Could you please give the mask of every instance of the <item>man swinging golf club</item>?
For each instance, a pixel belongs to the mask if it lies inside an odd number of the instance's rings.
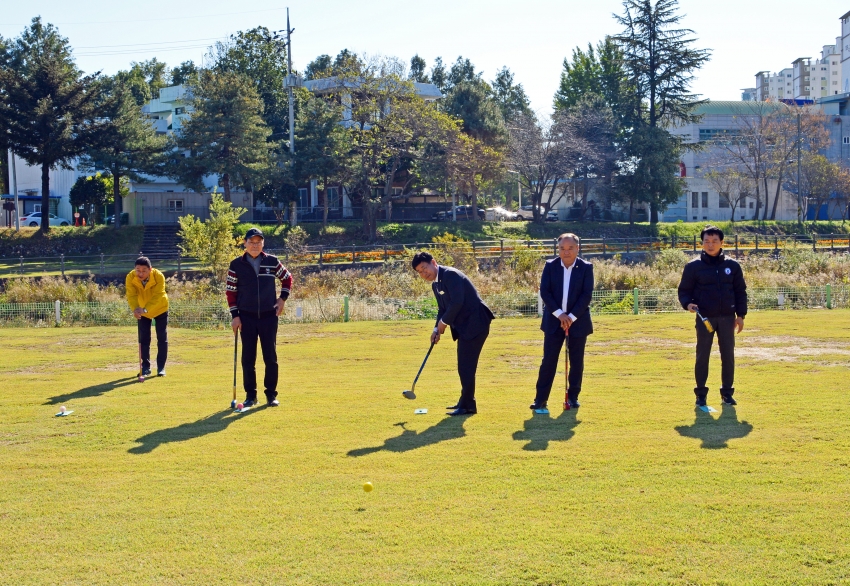
[[[234,333],[241,331],[243,384],[246,394],[242,408],[249,408],[257,404],[257,384],[256,367],[257,343],[259,339],[265,366],[264,391],[268,407],[275,407],[279,405],[277,398],[278,370],[276,351],[276,338],[279,318],[291,291],[292,277],[276,256],[263,253],[264,235],[258,228],[251,228],[246,233],[244,243],[246,251],[242,256],[233,260],[230,264],[227,276],[226,293]],[[280,296],[276,292],[276,281],[280,282]]]
[[[741,267],[735,260],[725,257],[722,248],[724,233],[717,227],[709,224],[701,231],[702,249],[700,256],[686,264],[678,289],[678,296],[681,306],[696,315],[696,351],[695,372],[696,386],[694,390],[697,407],[707,407],[706,398],[709,390],[706,386],[712,342],[716,331],[721,357],[721,398],[723,403],[729,405],[737,404],[734,398],[734,362],[735,332],[740,333],[744,327],[744,318],[747,313],[747,299],[746,286]]]
[[[126,297],[137,323],[140,369],[139,377],[140,381],[151,374],[150,354],[151,336],[151,326],[154,321],[157,341],[157,376],[164,377],[168,351],[167,328],[169,303],[166,291],[165,278],[162,272],[153,268],[148,257],[141,256],[135,260],[134,270],[129,272],[125,279]]]
[[[569,365],[568,386],[565,408],[575,409],[579,407],[578,399],[582,386],[585,347],[588,335],[594,332],[589,309],[594,286],[593,265],[579,258],[579,238],[573,233],[564,233],[558,239],[558,257],[546,262],[541,276],[540,293],[544,306],[541,329],[544,333],[543,357],[539,370],[535,398],[530,408],[535,411],[545,409],[556,373],[561,350],[566,341]]]
[[[438,265],[431,254],[427,252],[419,252],[413,257],[412,267],[425,280],[432,283],[432,289],[438,302],[438,314],[436,324],[430,338],[432,344],[438,343],[446,328],[450,326],[453,339],[457,342],[458,371],[462,387],[461,396],[457,404],[449,408],[451,416],[471,415],[477,413],[475,394],[475,386],[478,361],[485,342],[489,334],[490,323],[495,317],[487,305],[483,303],[475,287],[466,275],[457,269]]]

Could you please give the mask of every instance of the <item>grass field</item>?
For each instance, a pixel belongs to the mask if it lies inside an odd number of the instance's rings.
[[[530,413],[542,340],[536,319],[497,320],[478,369],[478,416],[448,419],[442,410],[459,396],[453,344],[445,339],[435,349],[417,387],[416,402],[402,399],[427,349],[430,322],[282,326],[279,337],[281,407],[231,414],[232,338],[225,332],[172,331],[168,378],[135,383],[135,331],[125,328],[0,330],[0,531],[2,584],[536,584],[838,584],[850,582],[850,405],[847,400],[850,311],[752,312],[738,341],[737,408],[719,406],[719,356],[713,355],[709,401],[718,413],[695,412],[692,391],[693,320],[689,315],[599,316],[589,343],[582,408],[562,413],[562,373],[553,391],[550,417]],[[53,417],[61,404],[75,412],[66,418]]]

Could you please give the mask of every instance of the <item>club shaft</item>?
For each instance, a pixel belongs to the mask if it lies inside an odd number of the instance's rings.
[[[416,376],[412,385],[411,390],[414,389],[420,375],[423,370],[426,363],[434,346],[433,342],[430,347]]]
[[[233,399],[236,400],[237,378],[237,367],[238,345],[238,331],[234,335],[234,348],[233,371]]]

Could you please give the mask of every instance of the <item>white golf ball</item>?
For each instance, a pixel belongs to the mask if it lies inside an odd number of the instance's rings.
[[[66,408],[63,404],[63,406],[60,406],[59,411],[62,413],[66,412]]]

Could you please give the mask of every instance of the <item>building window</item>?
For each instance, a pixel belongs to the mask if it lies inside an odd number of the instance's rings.
[[[850,136],[846,136],[844,137],[843,138],[843,144],[850,144]]]
[[[340,207],[339,188],[335,187],[329,187],[327,189],[328,207],[331,209],[337,209]]]
[[[698,192],[692,192],[692,208],[699,208]]]
[[[730,207],[729,198],[729,194],[727,193],[723,192],[719,193],[719,208],[728,208]]]
[[[749,208],[752,209],[754,208],[754,202],[750,201],[749,204]]]
[[[299,207],[304,208],[309,208],[310,206],[309,192],[307,188],[298,188],[299,202]]]
[[[704,208],[708,208],[708,192],[702,192],[702,207]]]
[[[184,200],[180,199],[173,199],[168,201],[168,213],[182,213],[184,209]]]
[[[185,113],[185,107],[177,107],[174,112],[176,115],[180,115]]]

